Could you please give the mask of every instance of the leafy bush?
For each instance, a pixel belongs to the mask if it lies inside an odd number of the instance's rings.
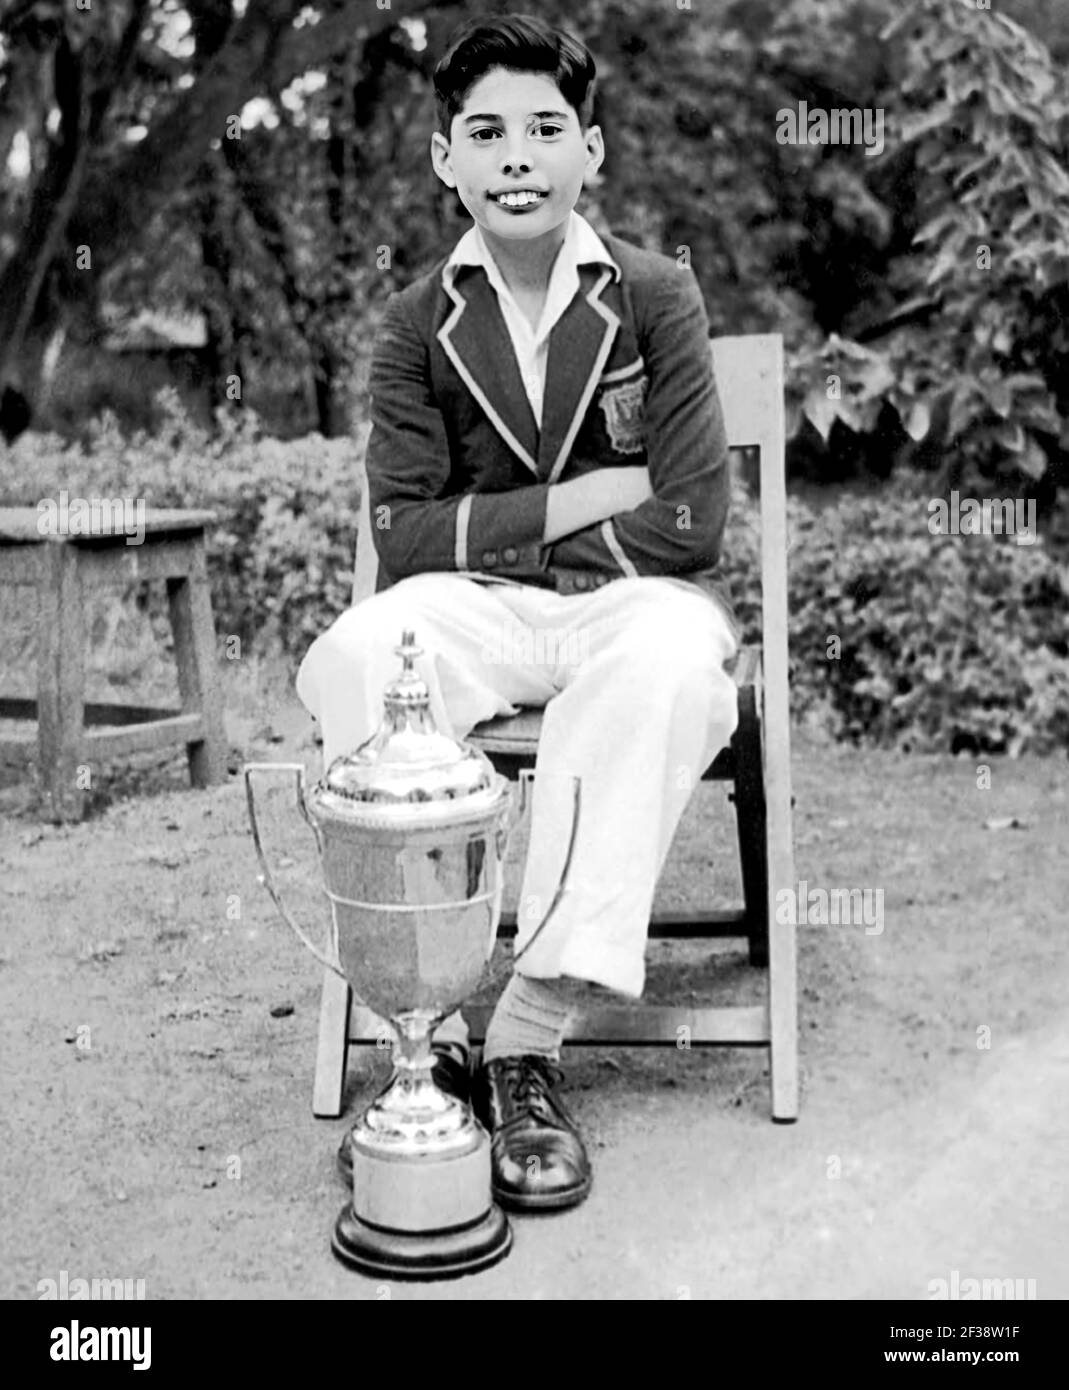
[[[789,587],[792,702],[796,718],[821,724],[838,738],[910,749],[992,753],[1048,750],[1069,745],[1069,567],[1050,544],[1018,545],[1008,537],[930,535],[928,498],[919,483],[896,479],[872,493],[845,493],[832,505],[826,490],[816,490],[817,502],[790,497]],[[144,497],[149,506],[211,507],[220,519],[208,532],[208,553],[217,631],[295,661],[349,601],[366,433],[354,441],[326,441],[315,434],[286,443],[257,437],[255,421],[221,423],[220,436],[211,439],[184,419],[173,395],[160,400],[169,428],[159,436],[125,438],[108,418],[91,428],[87,445],[65,447],[54,437],[27,434],[8,455],[0,504],[32,504],[64,487],[73,495]],[[755,504],[740,486],[728,528],[724,569],[742,627],[751,641],[760,634],[759,525]],[[828,656],[832,637],[842,645],[838,655]]]
[[[896,481],[873,492],[841,495],[836,505],[816,506],[790,498],[789,609],[792,705],[797,718],[821,724],[837,738],[913,750],[1012,754],[1069,747],[1069,566],[1045,544],[1018,545],[1013,537],[971,535],[933,536],[928,531],[929,499],[916,482]],[[756,640],[760,632],[758,522],[754,503],[740,490],[729,525],[724,569],[747,640]]]
[[[207,508],[219,518],[207,532],[207,558],[218,634],[239,635],[243,644],[297,653],[322,629],[326,615],[342,612],[350,600],[366,428],[353,439],[326,440],[315,434],[285,442],[261,435],[256,417],[247,412],[237,418],[220,411],[213,435],[189,421],[174,391],[163,391],[157,399],[166,425],[159,433],[125,436],[109,413],[88,427],[85,442],[66,445],[56,436],[27,434],[9,451],[0,488],[0,505],[32,505],[64,488],[73,496],[142,498],[149,507]]]

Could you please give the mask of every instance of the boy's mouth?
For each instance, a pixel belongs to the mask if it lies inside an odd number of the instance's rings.
[[[491,201],[503,208],[518,209],[536,206],[543,202],[548,195],[545,191],[530,189],[521,189],[495,194],[489,194]]]

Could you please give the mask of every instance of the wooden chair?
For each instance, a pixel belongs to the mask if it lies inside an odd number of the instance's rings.
[[[731,448],[759,458],[761,540],[762,646],[742,649],[733,668],[739,699],[739,725],[730,746],[719,754],[702,779],[733,782],[745,906],[732,910],[700,910],[653,915],[650,938],[746,938],[751,966],[767,968],[765,998],[761,1004],[686,1008],[639,1004],[588,1010],[575,1020],[567,1036],[568,1042],[617,1045],[678,1044],[680,1027],[688,1028],[690,1044],[755,1045],[770,1049],[772,1119],[781,1123],[796,1120],[798,1107],[795,926],[776,922],[777,892],[794,889],[789,742],[783,359],[780,335],[716,338],[710,345]],[[352,996],[345,982],[328,970],[324,973],[313,1105],[316,1116],[336,1118],[341,1112],[349,1044],[375,1042],[382,1022]],[[468,736],[509,777],[534,764],[543,711],[532,709],[479,724]],[[377,566],[365,489],[358,536],[353,604],[374,593]],[[490,1009],[464,1007],[474,1041],[483,1038]],[[515,913],[502,916],[499,937],[515,936]]]

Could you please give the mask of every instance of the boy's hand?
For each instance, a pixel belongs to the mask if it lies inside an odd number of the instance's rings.
[[[619,512],[633,510],[653,495],[648,468],[644,467],[614,467],[599,469],[590,476],[598,482],[598,496],[603,496],[608,509],[601,519],[605,519]]]
[[[621,512],[633,510],[653,495],[648,468],[632,466],[601,468],[564,483],[554,484],[549,488],[543,543],[549,544],[561,537],[607,519]]]

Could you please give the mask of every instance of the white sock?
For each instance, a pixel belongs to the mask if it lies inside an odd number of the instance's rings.
[[[556,987],[557,982],[552,980],[535,980],[515,972],[499,999],[488,1026],[483,1051],[484,1062],[507,1056],[534,1054],[558,1061],[563,1037],[574,1010],[573,1006]]]

